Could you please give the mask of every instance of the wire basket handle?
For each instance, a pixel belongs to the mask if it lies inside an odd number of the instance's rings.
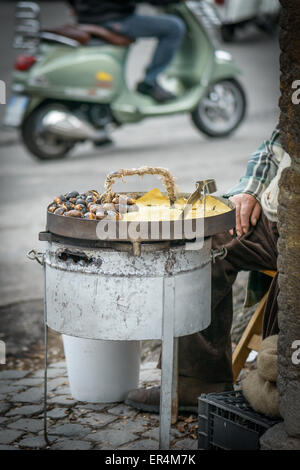
[[[176,201],[176,197],[175,184],[174,178],[170,172],[167,169],[159,167],[150,167],[146,166],[138,169],[121,169],[108,175],[105,182],[105,192],[101,196],[103,202],[112,202],[112,201],[116,194],[112,191],[112,187],[116,180],[120,178],[121,179],[127,176],[132,176],[134,175],[143,176],[147,174],[150,175],[157,175],[161,178],[164,185],[166,189],[169,199],[172,205]]]

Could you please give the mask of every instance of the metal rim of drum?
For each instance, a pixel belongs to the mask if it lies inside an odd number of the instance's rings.
[[[97,236],[96,229],[98,224],[104,224],[108,221],[90,220],[67,217],[50,213],[47,209],[47,231],[52,234],[70,239],[97,241],[103,241]],[[158,221],[159,238],[151,239],[151,233],[150,229],[151,223],[146,221],[134,221],[134,223],[141,225],[141,231],[145,230],[149,235],[146,239],[141,238],[134,240],[130,237],[127,230],[128,226],[131,222],[123,221],[112,222],[116,225],[116,238],[107,239],[102,242],[131,242],[135,241],[142,242],[157,242],[175,240],[184,240],[181,238],[177,238],[173,235],[177,233],[176,224],[183,224],[182,220],[174,221]],[[218,200],[227,205],[231,210],[222,214],[206,217],[204,223],[204,237],[209,237],[225,231],[229,230],[235,226],[235,205],[227,199],[214,196]],[[118,234],[122,224],[127,224],[126,230],[121,233],[127,233],[126,237],[118,238]],[[132,197],[140,197],[146,193],[129,192],[118,194],[126,194]],[[170,224],[170,236],[164,239],[163,235],[167,231],[163,229],[166,224]],[[195,228],[197,219],[193,219],[192,226],[193,231]],[[183,193],[178,196],[188,198],[189,194]]]

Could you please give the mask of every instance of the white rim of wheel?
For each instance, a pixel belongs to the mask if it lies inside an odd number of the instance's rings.
[[[235,127],[240,120],[242,116],[244,108],[244,100],[241,92],[234,82],[226,81],[222,81],[211,85],[200,102],[197,110],[202,122],[209,131],[216,134],[220,134],[228,132]]]

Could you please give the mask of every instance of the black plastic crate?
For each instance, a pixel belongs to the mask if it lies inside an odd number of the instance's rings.
[[[254,411],[245,399],[241,391],[234,391],[224,393],[201,395],[198,399],[198,413],[199,417],[198,428],[198,449],[207,450],[259,450],[260,447],[259,440],[262,434],[269,428],[275,425],[279,421],[270,419]]]

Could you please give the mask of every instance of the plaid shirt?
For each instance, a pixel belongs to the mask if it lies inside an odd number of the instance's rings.
[[[262,194],[269,185],[269,184],[276,174],[278,169],[278,163],[274,157],[273,147],[277,146],[281,147],[279,129],[278,125],[273,132],[269,140],[265,141],[258,149],[257,151],[252,154],[248,162],[245,176],[240,179],[239,183],[229,190],[223,197],[228,197],[242,193],[252,194],[260,203]]]

